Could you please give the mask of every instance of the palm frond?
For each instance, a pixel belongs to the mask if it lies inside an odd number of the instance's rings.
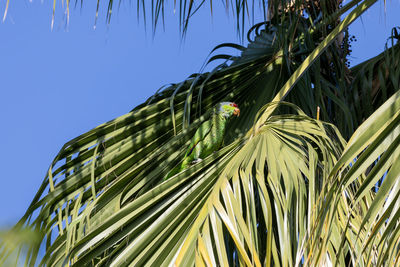
[[[348,257],[354,263],[386,263],[397,258],[397,201],[399,106],[397,71],[397,44],[379,57],[351,70],[357,75],[352,83],[345,80],[347,74],[338,50],[338,40],[349,24],[373,4],[376,0],[353,0],[342,8],[320,7],[325,13],[320,17],[313,13],[307,18],[296,10],[277,14],[273,21],[256,24],[248,33],[250,44],[246,47],[229,43],[217,46],[214,52],[227,47],[239,50],[240,56],[224,54],[210,56],[209,62],[224,59],[223,63],[207,73],[192,75],[183,81],[163,88],[129,113],[97,127],[65,144],[50,166],[48,173],[30,206],[14,230],[29,226],[38,231],[47,250],[39,265],[111,266],[142,265],[163,266],[175,263],[179,265],[291,265],[348,264]],[[224,142],[225,146],[199,163],[165,181],[164,177],[181,159],[196,128],[209,117],[211,108],[223,100],[236,101],[243,115],[229,124]],[[359,91],[361,81],[371,74],[393,91],[393,97],[386,89],[387,101],[375,112],[365,113],[363,119],[372,114],[353,134],[353,130],[362,122],[350,116],[352,98],[347,98],[349,90]],[[180,1],[181,17],[193,13],[196,8],[194,1]],[[26,264],[34,266],[41,246],[35,244],[30,247]],[[164,1],[152,1],[155,18],[164,12]],[[0,251],[0,262],[13,250],[3,247]],[[358,5],[341,23],[340,14]],[[321,108],[323,121],[315,119],[317,107]],[[246,8],[246,4],[237,2],[237,11]],[[381,190],[370,190],[378,182],[382,184]],[[375,110],[384,100],[371,103]],[[352,136],[347,145],[342,135]],[[144,6],[144,1],[139,1],[137,7]],[[386,66],[377,74],[378,66]]]
[[[399,205],[398,201],[399,191],[398,179],[400,175],[399,161],[400,149],[399,143],[400,137],[400,91],[398,91],[390,98],[367,119],[355,132],[345,148],[340,158],[332,170],[330,176],[331,183],[328,187],[326,197],[321,203],[322,210],[318,214],[327,214],[327,217],[320,217],[319,222],[312,234],[308,245],[311,251],[320,251],[331,239],[335,227],[342,225],[338,232],[342,237],[340,250],[335,250],[337,255],[341,254],[343,250],[351,250],[352,264],[371,264],[375,266],[390,265],[396,264],[398,255],[398,219]],[[379,184],[379,189],[375,187]]]
[[[252,266],[291,265],[295,262],[299,263],[304,253],[304,241],[307,233],[313,225],[316,215],[313,209],[327,180],[328,170],[332,168],[341,151],[340,145],[343,141],[334,126],[307,117],[299,108],[294,107],[298,115],[278,115],[268,117],[257,133],[251,137],[235,156],[231,159],[219,176],[214,188],[192,226],[181,249],[177,254],[175,263],[179,266],[191,266],[195,263],[200,265],[225,266],[243,265]],[[266,110],[274,109],[277,103],[267,104]],[[341,242],[337,242],[334,247],[338,248]]]
[[[253,86],[271,76],[271,81],[279,79],[278,70],[273,70],[264,63],[267,56],[249,62],[225,68],[217,72],[207,73],[171,86],[160,92],[131,112],[96,128],[66,143],[54,160],[43,183],[27,211],[16,227],[20,228],[24,225],[31,225],[43,233],[41,238],[46,240],[46,254],[41,261],[45,265],[61,264],[70,255],[80,254],[78,263],[100,255],[112,257],[125,242],[134,239],[130,231],[139,230],[127,219],[122,219],[126,211],[125,206],[137,208],[136,204],[155,195],[148,191],[170,188],[159,184],[172,166],[178,162],[197,126],[210,115],[206,112],[219,101],[233,99],[247,111],[240,119],[243,123],[241,127],[232,128],[230,137],[226,141],[227,145],[239,135],[245,133],[251,126],[258,110],[269,98],[258,98],[258,104],[247,102],[250,96],[260,96],[265,86]],[[195,185],[187,178],[183,181],[174,178],[176,191],[171,191],[175,197],[164,191],[162,199],[155,199],[142,216],[148,216],[150,211],[158,210],[158,215],[164,212],[173,201],[182,201],[181,195]],[[31,264],[35,262],[39,246],[32,248]],[[89,251],[81,250],[81,246],[90,239]],[[114,228],[119,234],[108,229],[110,223],[121,227]],[[195,193],[214,184],[207,179],[208,186],[201,186]],[[140,217],[140,221],[151,224],[151,220]],[[199,204],[199,196],[195,194],[195,205]],[[146,228],[150,225],[140,224],[139,229]],[[129,204],[136,199],[140,201],[133,205]],[[111,222],[104,221],[112,216]],[[205,189],[202,197],[208,194]],[[191,213],[196,210],[188,209]],[[201,101],[190,101],[200,99],[201,95]],[[113,254],[107,253],[111,249]],[[68,260],[74,261],[72,256]]]
[[[390,46],[387,45],[385,51],[375,57],[357,65],[351,69],[352,74],[354,77],[346,93],[346,101],[351,111],[353,119],[357,126],[361,124],[368,117],[391,96],[397,91],[400,86],[400,82],[398,77],[400,77],[400,66],[399,62],[400,54],[400,46],[398,40],[397,29],[394,28],[388,42]]]

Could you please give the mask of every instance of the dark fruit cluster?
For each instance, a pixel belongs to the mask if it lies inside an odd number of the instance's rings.
[[[344,32],[344,37],[340,46],[341,49],[343,54],[343,58],[345,58],[345,63],[347,67],[350,67],[350,63],[348,57],[352,51],[352,43],[358,40],[356,38],[354,35],[350,35],[348,31],[348,29],[347,28]]]

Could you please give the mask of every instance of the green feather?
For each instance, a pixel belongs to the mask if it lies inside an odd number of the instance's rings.
[[[205,158],[215,151],[217,151],[222,145],[226,127],[227,119],[231,117],[233,113],[234,108],[224,105],[222,110],[215,110],[210,120],[203,122],[197,130],[192,138],[189,146],[182,161],[171,170],[164,179],[165,180],[173,176],[190,167],[193,163],[193,161],[200,160]]]

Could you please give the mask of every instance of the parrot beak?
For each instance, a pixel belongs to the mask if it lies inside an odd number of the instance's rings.
[[[238,118],[240,115],[240,109],[239,108],[235,108],[234,111],[233,115],[237,116]]]

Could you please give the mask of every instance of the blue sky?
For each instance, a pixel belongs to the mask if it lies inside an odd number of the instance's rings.
[[[102,123],[126,113],[149,97],[162,85],[183,80],[192,73],[198,72],[212,48],[223,42],[239,42],[233,23],[233,15],[227,16],[219,1],[214,1],[214,17],[211,18],[208,5],[193,17],[185,41],[180,40],[178,28],[178,15],[173,15],[172,0],[166,10],[165,32],[160,26],[153,40],[150,29],[145,33],[142,21],[137,22],[135,2],[129,7],[129,1],[123,1],[118,12],[115,8],[110,27],[105,24],[105,8],[100,11],[97,27],[94,31],[95,1],[84,1],[83,9],[72,10],[68,26],[59,0],[53,31],[51,27],[52,1],[26,0],[11,0],[8,15],[4,23],[0,23],[0,117],[1,121],[0,142],[1,151],[0,158],[0,226],[11,225],[22,216],[40,185],[50,163],[64,143]],[[353,24],[351,31],[359,40],[353,44],[352,64],[358,63],[381,52],[393,26],[399,26],[400,0],[388,0],[385,14],[382,0],[363,16],[363,20]],[[4,11],[5,1],[0,1],[0,12]]]

